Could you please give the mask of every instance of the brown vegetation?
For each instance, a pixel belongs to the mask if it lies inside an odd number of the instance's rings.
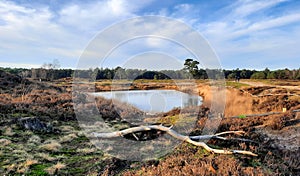
[[[252,157],[236,155],[228,156],[209,153],[201,148],[186,144],[181,144],[168,155],[158,160],[153,161],[137,162],[124,161],[106,156],[92,145],[88,139],[79,133],[79,129],[73,109],[72,98],[68,81],[51,83],[44,82],[43,84],[33,81],[24,81],[12,75],[1,73],[3,76],[1,81],[0,112],[0,175],[13,175],[17,174],[34,175],[42,174],[73,175],[99,174],[106,175],[120,174],[125,175],[259,175],[300,175],[299,150],[300,143],[299,130],[300,114],[291,110],[300,109],[298,96],[287,94],[299,94],[298,90],[284,89],[273,86],[259,88],[251,86],[239,89],[231,88],[226,88],[226,104],[225,117],[220,124],[218,132],[233,130],[242,130],[246,132],[243,137],[252,140],[243,142],[210,140],[208,143],[211,147],[249,150],[257,153],[259,157]],[[107,121],[128,119],[144,113],[139,110],[121,103],[117,104],[111,101],[99,98],[96,105]],[[197,125],[190,135],[197,135],[201,134],[203,126],[206,122],[209,111],[211,95],[209,91],[213,88],[202,82],[197,89],[185,87],[183,92],[196,93],[204,96],[204,105],[198,116]],[[21,128],[13,123],[14,118],[33,116],[45,123],[51,123],[55,128],[60,129],[60,133],[46,133],[34,132]],[[178,89],[170,83],[161,85],[157,82],[150,85],[137,83],[136,89],[146,89],[159,88]],[[230,118],[234,116],[275,111],[281,112],[283,107],[288,109],[286,113],[274,115],[237,118]],[[162,115],[165,119],[164,123],[173,123],[174,117],[182,111],[175,109]],[[26,94],[22,93],[28,85],[32,85],[26,90]],[[7,81],[4,77],[10,77]],[[265,95],[270,93],[275,95]]]
[[[288,110],[300,104],[300,100],[299,96],[294,97],[293,95],[286,95],[287,89],[278,88],[274,93],[274,87],[265,86],[267,87],[250,87],[242,89],[228,88],[227,87],[226,92],[225,117],[229,117],[234,116],[250,114],[256,114],[270,112],[281,112],[284,107]],[[204,97],[204,105],[210,107],[211,103],[212,93],[212,87],[207,85],[200,85],[198,88],[200,95]],[[258,96],[254,96],[260,94],[264,91],[268,91],[268,90],[272,89],[271,94],[268,94],[268,96]]]

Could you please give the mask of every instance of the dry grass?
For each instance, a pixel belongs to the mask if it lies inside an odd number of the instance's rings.
[[[12,143],[10,140],[6,139],[0,139],[0,146],[4,146],[8,145]]]
[[[48,140],[50,141],[45,141],[44,144],[43,144],[39,147],[41,150],[45,150],[51,152],[60,151],[58,150],[62,147],[61,145],[58,141],[52,140]]]
[[[300,96],[289,96],[289,101],[298,101],[300,104]]]
[[[14,162],[13,164],[7,165],[3,167],[3,168],[7,170],[8,173],[14,171],[16,171],[14,170],[18,167],[17,166]]]
[[[205,85],[198,87],[199,95],[203,97],[203,102],[204,106],[211,107],[213,101],[215,107],[223,107],[223,101],[217,101],[219,97],[223,100],[224,94],[226,94],[225,107],[225,115],[226,117],[231,116],[233,116],[241,114],[251,114],[252,112],[252,108],[253,98],[249,95],[243,93],[237,89],[231,88],[227,88],[226,91],[222,92],[222,91],[218,92],[215,87]]]
[[[41,142],[41,138],[40,137],[36,135],[33,135],[29,138],[28,143],[36,144],[40,144]]]
[[[297,112],[295,116],[295,119],[300,119],[300,112]]]
[[[76,152],[86,154],[94,153],[96,150],[97,152],[96,148],[83,148],[81,149],[77,149]]]
[[[54,161],[57,159],[55,157],[51,157],[48,153],[38,153],[37,156],[38,157],[44,160],[49,161]]]
[[[26,136],[31,136],[35,133],[31,132],[33,131],[27,130],[22,133]]]
[[[66,165],[62,163],[58,162],[58,163],[50,167],[45,169],[45,171],[51,175],[55,174],[56,173],[60,170],[66,167]]]
[[[25,161],[24,164],[25,167],[29,167],[34,164],[37,164],[39,162],[36,160],[29,159]]]
[[[28,159],[23,163],[19,164],[17,167],[17,171],[15,172],[20,173],[22,174],[27,172],[31,165],[37,164],[38,162],[37,160],[29,159]]]
[[[65,142],[69,142],[79,137],[75,134],[73,133],[71,134],[69,134],[60,138],[60,142],[64,143]]]
[[[7,127],[4,129],[4,133],[2,133],[6,136],[12,136],[16,133],[13,132],[11,127]]]
[[[252,95],[261,94],[262,91],[269,90],[269,87],[251,87],[242,90],[234,88],[227,88],[225,92],[220,91],[220,92],[213,90],[216,88],[206,85],[199,85],[198,89],[199,91],[199,95],[203,97],[203,102],[204,106],[211,107],[213,102],[214,107],[218,107],[222,108],[223,106],[225,104],[225,117],[228,117],[249,114],[257,114],[269,112],[276,112],[281,111],[284,106],[288,111],[290,107],[293,107],[300,102],[299,96],[289,96],[287,101],[285,95],[279,96],[272,96],[256,97]],[[225,94],[226,96],[225,103],[221,101]],[[282,89],[275,89],[280,91]],[[220,100],[217,98],[220,97]]]
[[[251,96],[239,91],[240,90],[234,89],[226,89],[226,102],[225,106],[226,106],[225,112],[225,116],[228,117],[243,114],[252,114],[253,112],[253,100],[254,100]]]
[[[12,151],[12,154],[17,154],[19,156],[26,157],[30,155],[23,149],[18,149],[20,150],[16,149]]]
[[[74,127],[70,126],[60,126],[60,130],[65,133],[70,133],[75,131]]]
[[[13,126],[6,126],[6,123],[0,127],[1,134],[7,136],[12,136],[5,139],[0,139],[0,175],[24,175],[46,171],[50,174],[58,175],[62,174],[79,175],[96,175],[103,172],[107,168],[118,174],[122,168],[131,168],[128,163],[117,160],[108,161],[108,154],[103,156],[94,148],[87,145],[93,145],[84,140],[79,140],[78,144],[70,143],[66,143],[78,136],[84,136],[84,132],[77,131],[77,123],[69,120],[72,116],[71,105],[70,101],[61,101],[71,99],[71,96],[63,97],[63,94],[55,92],[48,92],[42,91],[26,97],[27,104],[21,104],[18,110],[25,113],[33,111],[42,113],[56,120],[53,124],[57,128],[61,129],[63,133],[58,135],[48,134],[39,136],[29,131],[21,131],[17,128]],[[274,175],[284,169],[280,169],[282,160],[276,160],[271,158],[269,163],[264,155],[264,150],[258,149],[258,153],[262,153],[259,162],[263,166],[255,166],[249,165],[249,158],[244,162],[244,157],[234,156],[211,155],[200,148],[189,146],[182,146],[182,148],[175,149],[173,153],[165,157],[157,163],[136,164],[135,166],[142,168],[132,172],[136,174],[153,175],[189,175],[254,175],[263,174],[261,169],[269,170],[265,175]],[[231,114],[233,115],[246,114],[247,110],[258,106],[253,106],[253,98],[239,98],[245,96],[246,93],[242,94],[237,90],[232,89],[227,91],[227,116]],[[257,120],[249,121],[253,118],[237,119],[229,119],[221,125],[222,129],[228,130],[231,129],[253,131],[254,126],[269,123],[261,117]],[[292,154],[286,157],[286,161],[292,158],[290,162],[295,165],[294,168],[298,167],[297,157]],[[6,97],[0,97],[1,102],[6,105],[14,99],[9,95]],[[276,129],[282,129],[277,123],[285,123],[286,118],[278,118],[277,122],[272,121]],[[131,114],[126,112],[132,109],[119,105],[119,110],[124,110],[122,115],[132,117]],[[199,85],[199,91],[206,92],[207,97],[206,102],[209,102],[209,98],[211,89],[209,86],[204,90]],[[165,119],[170,123],[179,122],[175,116],[171,115]],[[199,93],[194,89],[185,86],[183,90],[192,93]],[[1,111],[4,114],[11,115],[10,111],[14,110],[15,106],[11,105],[9,110]],[[233,144],[222,144],[220,147],[240,147]],[[245,136],[253,140],[261,139],[251,134]],[[95,123],[90,129],[93,130],[99,128],[99,124]],[[57,155],[59,152],[52,156],[51,152],[61,150],[61,155]],[[61,149],[62,145],[68,150],[72,151],[70,154]],[[289,100],[296,101],[298,97],[289,96]],[[111,111],[111,106],[107,106],[108,116]],[[273,104],[267,104],[263,106],[273,107]],[[300,112],[295,116],[300,120]],[[91,167],[91,164],[97,164],[96,167]],[[50,138],[55,140],[42,141]],[[261,97],[260,104],[264,102]],[[79,157],[82,161],[77,163]],[[288,130],[284,126],[282,130]],[[265,157],[267,161],[261,160]],[[77,153],[73,152],[74,147]],[[61,116],[62,120],[57,118]],[[146,153],[148,149],[144,148]],[[299,175],[298,172],[293,175]],[[29,102],[37,102],[32,104]],[[234,86],[239,88],[239,85]],[[283,176],[286,173],[282,172]],[[34,164],[38,161],[38,164]]]

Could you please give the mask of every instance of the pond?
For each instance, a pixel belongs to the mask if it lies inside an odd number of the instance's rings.
[[[175,108],[182,108],[190,106],[198,106],[202,104],[202,99],[200,96],[190,95],[189,94],[174,90],[131,90],[129,91],[120,91],[102,92],[98,92],[93,94],[96,96],[101,96],[107,99],[115,99],[121,102],[130,104],[145,112],[150,114],[162,112],[167,112]]]

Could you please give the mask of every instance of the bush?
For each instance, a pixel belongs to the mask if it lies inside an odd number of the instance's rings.
[[[251,79],[266,79],[266,76],[264,72],[255,72],[251,77]]]

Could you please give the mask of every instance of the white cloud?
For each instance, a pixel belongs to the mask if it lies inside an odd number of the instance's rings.
[[[289,24],[291,23],[300,21],[300,13],[295,13],[297,14],[291,14],[283,16],[266,21],[255,23],[248,28],[249,31],[255,31],[267,29],[272,28],[278,27]]]
[[[261,1],[250,0],[246,1],[243,0],[226,7],[228,11],[227,14],[213,21],[205,23],[198,23],[197,28],[198,30],[203,32],[204,35],[215,49],[220,57],[225,66],[238,67],[251,67],[255,65],[256,69],[258,66],[267,67],[268,65],[262,66],[267,63],[270,64],[274,59],[274,62],[284,59],[288,60],[292,63],[296,63],[300,54],[297,50],[295,46],[299,46],[300,42],[299,37],[299,32],[292,30],[291,26],[295,27],[300,25],[300,14],[296,11],[291,11],[285,12],[281,11],[273,12],[272,16],[262,12],[263,11],[267,11],[283,2],[287,0]]]
[[[114,66],[120,65],[116,61],[122,62],[125,58],[126,59],[138,54],[150,51],[157,51],[169,54],[177,58],[184,59],[194,54],[200,59],[204,59],[202,63],[206,66],[212,66],[219,67],[216,64],[214,54],[210,49],[204,39],[200,37],[198,33],[190,28],[185,24],[181,22],[171,20],[167,18],[147,17],[142,18],[135,18],[107,29],[102,32],[99,36],[92,41],[90,47],[85,52],[81,58],[85,58],[79,64],[81,68],[88,68],[97,66],[101,62],[101,58],[105,58],[111,52],[112,52],[106,62],[110,61],[115,64]],[[195,53],[190,53],[191,51]]]
[[[26,7],[19,6],[14,4],[14,3],[6,1],[1,1],[0,6],[0,13],[6,13],[11,11],[15,11],[21,13],[30,13],[34,12],[34,10],[25,8]]]
[[[5,21],[5,25],[0,26],[0,32],[1,46],[11,50],[5,51],[8,53],[17,51],[21,53],[26,52],[26,48],[31,50],[35,48],[40,51],[44,50],[45,51],[49,48],[63,48],[67,47],[71,48],[80,46],[74,43],[74,34],[70,33],[66,29],[52,21],[54,14],[46,8],[40,9],[32,9],[10,4],[11,5],[5,5],[8,3],[4,2],[0,2],[1,6],[5,8],[0,14],[1,20]],[[35,53],[31,53],[33,57]]]
[[[95,34],[114,23],[136,16],[146,14],[145,10],[153,0],[142,1],[138,0],[107,0],[83,2],[77,1],[72,1],[65,3],[54,10],[46,5],[42,6],[23,6],[12,1],[0,1],[0,62],[5,63],[9,60],[21,63],[41,63],[54,58],[71,60],[75,64],[81,52]],[[294,46],[300,46],[299,31],[292,29],[283,30],[284,27],[299,27],[300,18],[300,14],[297,10],[272,12],[272,16],[267,13],[271,9],[288,0],[238,0],[224,7],[220,10],[221,14],[210,11],[209,10],[202,13],[203,8],[198,8],[197,4],[190,3],[178,4],[173,7],[158,7],[151,13],[147,11],[148,14],[157,15],[162,15],[180,20],[195,28],[204,35],[216,50],[222,60],[230,64],[230,59],[242,56],[248,57],[258,57],[257,62],[260,62],[262,57],[272,56],[274,58],[284,57],[279,53],[286,53],[287,57],[294,58],[300,54],[298,49]],[[152,23],[147,26],[142,26],[145,34],[149,34],[149,31],[155,31],[151,34],[158,36],[163,35],[179,40],[192,38],[193,33],[188,32],[174,23],[165,23],[162,21],[156,21],[156,23]],[[137,31],[141,29],[141,25],[144,21],[133,21],[132,24],[123,28],[113,31],[119,35],[112,33],[106,35],[108,43],[99,43],[96,48],[108,48],[120,38],[125,38],[129,36],[134,36]],[[129,53],[140,50],[144,47],[161,48],[166,49],[171,46],[152,38],[143,41],[128,49]],[[176,55],[185,54],[179,50],[168,50]],[[89,57],[95,57],[99,51],[89,51]],[[203,19],[208,15],[210,15],[209,19]],[[191,42],[197,42],[192,39]]]
[[[247,35],[251,35],[251,33],[260,32],[258,31],[266,30],[279,27],[300,21],[300,14],[298,13],[283,14],[283,15],[278,17],[266,16],[262,16],[258,19],[254,19],[246,17],[246,16],[254,13],[260,10],[267,9],[286,0],[264,1],[253,1],[251,0],[247,1],[240,1],[229,7],[234,7],[234,9],[226,16],[215,21],[209,22],[206,24],[200,24],[197,29],[204,31],[204,33],[210,37],[214,38],[218,38],[221,40],[230,40],[241,37]]]
[[[136,0],[132,1],[128,0],[110,0],[106,1],[102,0],[103,1],[97,1],[90,3],[85,4],[85,3],[76,4],[72,4],[68,5],[59,12],[60,17],[59,22],[64,25],[68,25],[73,27],[76,29],[87,31],[92,30],[99,30],[104,28],[112,24],[122,20],[137,16],[135,12],[144,7],[148,4],[153,0],[140,1]]]
[[[26,61],[30,63],[45,62],[50,58],[71,59],[75,63],[80,54],[93,36],[99,31],[115,22],[136,15],[133,13],[152,1],[146,1],[134,3],[124,0],[110,0],[108,1],[96,1],[85,4],[85,2],[74,4],[67,3],[59,8],[58,12],[54,12],[46,5],[37,7],[37,6],[26,7],[13,2],[4,1],[0,1],[0,61],[6,61],[9,59],[17,60],[21,63]],[[40,61],[44,59],[45,61]]]
[[[245,17],[254,13],[262,10],[267,9],[280,3],[287,1],[288,0],[240,0],[232,6],[231,7],[231,8],[234,7],[233,13],[232,15],[240,18]]]
[[[134,69],[139,68],[137,69],[157,70],[177,70],[182,69],[182,65],[183,65],[182,61],[179,60],[182,58],[177,58],[173,56],[169,53],[155,52],[147,52],[145,53],[141,53],[132,57],[127,59],[121,66],[121,67],[126,68],[130,68]]]
[[[87,4],[75,4],[69,5],[61,10],[59,13],[60,18],[59,21],[61,24],[70,26],[76,29],[85,30],[94,30],[98,28],[100,29],[109,25],[117,20],[130,17],[134,15],[129,11],[127,11],[125,1],[117,1],[113,0],[107,2],[105,1],[101,1],[93,3]]]
[[[40,68],[41,66],[42,65],[34,64],[19,63],[9,62],[0,62],[1,67],[7,68],[5,67],[16,68]]]

